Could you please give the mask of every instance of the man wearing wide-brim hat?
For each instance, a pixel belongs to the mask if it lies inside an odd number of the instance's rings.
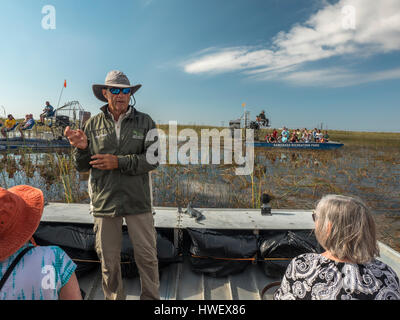
[[[120,256],[122,240],[122,224],[125,219],[133,246],[135,262],[138,268],[142,286],[141,299],[159,299],[159,280],[156,244],[156,234],[151,206],[151,192],[149,184],[149,172],[158,166],[158,162],[149,162],[146,156],[147,150],[152,143],[146,140],[146,136],[150,130],[155,130],[155,124],[150,116],[135,109],[129,102],[132,96],[142,85],[131,85],[126,75],[120,71],[113,70],[108,73],[104,84],[93,84],[93,92],[98,99],[108,103],[101,107],[101,112],[87,121],[83,130],[72,130],[67,126],[65,134],[74,148],[74,161],[78,171],[90,171],[88,186],[90,198],[90,210],[94,218],[94,229],[96,233],[96,251],[101,261],[103,290],[106,300],[126,299],[121,275]]]

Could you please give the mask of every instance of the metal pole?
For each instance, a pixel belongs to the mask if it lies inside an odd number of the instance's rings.
[[[59,98],[57,106],[57,110],[58,109],[60,101],[64,87],[64,85],[63,85]]]
[[[3,110],[3,111],[5,118],[7,118],[6,111],[3,105],[1,105],[1,107]]]
[[[246,133],[247,123],[247,119],[246,106],[244,106],[244,127],[243,131],[244,129],[243,134],[244,140],[246,140]]]

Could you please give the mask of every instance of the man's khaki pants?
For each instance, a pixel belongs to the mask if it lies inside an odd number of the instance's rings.
[[[149,213],[129,215],[124,217],[128,228],[128,233],[133,245],[134,257],[139,272],[141,285],[141,300],[156,300],[160,299],[159,292],[159,282],[158,265],[156,243],[156,232],[154,226],[153,213]],[[94,217],[94,230],[96,234],[96,251],[101,261],[102,273],[102,287],[106,300],[125,300],[126,296],[124,291],[120,265],[121,257],[122,231],[123,217],[116,217],[112,218],[102,217]]]

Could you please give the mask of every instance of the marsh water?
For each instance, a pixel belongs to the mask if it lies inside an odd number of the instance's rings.
[[[400,150],[398,146],[345,146],[341,149],[332,151],[312,150],[282,150],[255,149],[254,174],[245,176],[235,175],[235,165],[162,165],[152,172],[153,206],[186,206],[190,201],[195,207],[260,208],[260,198],[263,193],[269,194],[272,199],[271,204],[273,208],[313,209],[319,198],[326,194],[356,195],[365,200],[372,209],[378,226],[379,239],[399,251],[400,249]],[[88,203],[87,184],[88,174],[81,174],[74,169],[70,150],[61,150],[51,153],[30,153],[26,151],[0,154],[0,186],[8,188],[15,185],[27,184],[43,189],[46,201]]]

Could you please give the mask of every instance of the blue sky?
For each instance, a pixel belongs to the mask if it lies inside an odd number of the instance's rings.
[[[65,78],[68,86],[62,94],[61,103],[78,99],[84,108],[96,115],[102,103],[92,95],[91,84],[103,82],[108,71],[114,69],[124,71],[133,83],[140,83],[144,86],[135,94],[138,109],[151,115],[155,121],[165,123],[172,119],[184,124],[191,123],[217,125],[225,124],[241,115],[243,102],[253,118],[264,108],[274,127],[309,128],[322,124],[330,129],[380,131],[400,131],[400,2],[395,0],[342,0],[338,1],[250,0],[123,0],[117,1],[3,0],[0,15],[0,105],[17,117],[32,112],[37,119],[47,99],[56,107]],[[56,29],[48,30],[42,29],[42,8],[46,5],[53,5],[56,11]]]

